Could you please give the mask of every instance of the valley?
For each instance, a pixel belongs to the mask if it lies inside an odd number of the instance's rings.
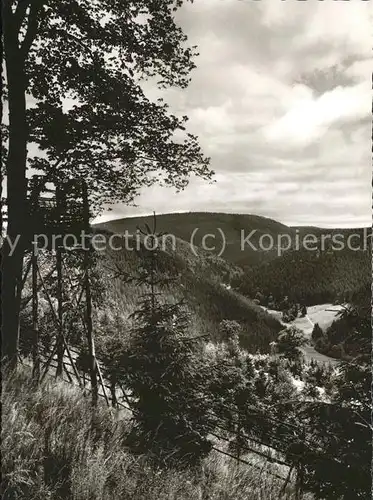
[[[316,350],[313,346],[311,336],[313,330],[316,322],[325,331],[333,322],[337,317],[337,313],[343,310],[341,306],[330,304],[321,304],[316,306],[312,306],[307,309],[307,315],[304,317],[298,317],[289,323],[285,323],[281,321],[281,313],[275,310],[271,310],[264,308],[268,313],[272,315],[286,327],[293,325],[302,332],[306,340],[306,345],[302,346],[300,350],[303,354],[307,363],[313,361],[328,365],[335,365],[339,362],[334,358],[324,355]]]
[[[92,373],[86,341],[85,303],[78,291],[83,275],[75,256],[64,254],[62,279],[60,283],[47,251],[38,256],[43,285],[38,292],[40,358],[43,374],[41,388],[47,412],[57,397],[68,413],[71,398],[78,401],[79,412],[86,413],[89,402],[96,390],[96,405],[104,415],[111,433],[120,425],[130,463],[139,453],[151,468],[168,459],[168,454],[178,453],[181,460],[191,460],[185,452],[193,442],[193,459],[213,468],[218,477],[236,469],[244,478],[249,472],[263,491],[287,492],[289,500],[299,493],[301,473],[298,447],[302,446],[301,459],[308,471],[303,480],[303,498],[320,498],[318,491],[327,484],[332,499],[338,482],[329,483],[322,470],[349,458],[366,438],[367,429],[337,423],[348,416],[350,422],[356,396],[365,406],[367,379],[366,347],[367,287],[351,284],[349,302],[341,301],[337,289],[329,288],[330,301],[315,303],[315,296],[298,304],[292,281],[277,282],[288,269],[288,255],[293,263],[298,258],[295,250],[290,250],[281,257],[262,255],[241,267],[233,242],[239,228],[238,219],[224,214],[188,214],[189,227],[184,228],[179,215],[157,217],[157,228],[178,235],[164,247],[149,250],[142,236],[134,246],[126,246],[125,229],[144,228],[144,220],[114,221],[93,227],[94,235],[106,235],[113,244],[95,251],[90,276],[97,389],[92,384]],[[230,260],[200,246],[193,248],[186,239],[194,218],[209,231],[216,220],[224,221],[227,232],[232,221]],[[29,300],[33,282],[25,280],[20,342],[23,375],[34,367],[32,316],[34,302]],[[357,268],[368,256],[364,254],[349,267],[335,266],[332,280],[342,283],[364,270]],[[61,360],[56,349],[60,327],[55,317],[62,305],[67,346]],[[312,273],[308,274],[306,261],[301,256],[302,287],[307,290],[319,261],[324,273],[325,260],[312,261]],[[260,217],[242,216],[241,220],[261,228],[284,229],[281,225]],[[359,396],[348,394],[351,379],[358,381],[354,389]],[[340,452],[334,450],[335,435],[343,446]],[[366,488],[367,471],[363,468],[362,491]],[[159,440],[148,441],[147,435],[158,435],[161,429]],[[349,491],[351,480],[337,487]],[[176,462],[167,462],[166,470],[172,471]],[[325,421],[334,433],[325,435]],[[51,443],[48,453],[59,453]],[[170,429],[185,440],[170,436]],[[356,458],[355,470],[361,466],[360,458]],[[271,266],[282,271],[272,275]],[[58,286],[62,287],[63,293],[58,300]],[[63,441],[70,442],[62,428]],[[63,374],[56,376],[59,363]],[[27,403],[20,412],[28,413]],[[81,428],[87,425],[79,418]],[[327,274],[322,285],[327,287]]]
[[[304,303],[308,309],[305,318],[299,317],[288,323],[302,330],[309,344],[302,348],[308,359],[326,360],[325,353],[315,350],[310,339],[315,323],[325,332],[338,318],[337,312],[363,289],[361,301],[366,302],[370,280],[371,252],[371,232],[368,228],[352,229],[325,229],[313,227],[289,227],[274,220],[254,215],[214,213],[183,213],[157,215],[157,230],[176,237],[176,249],[170,245],[164,254],[179,262],[183,269],[180,287],[184,287],[184,296],[189,295],[187,299],[190,305],[197,298],[198,307],[204,306],[203,321],[205,330],[209,315],[223,319],[236,320],[242,323],[244,331],[248,334],[243,346],[268,352],[268,344],[275,339],[279,331],[279,324],[283,324],[280,304],[285,295],[291,303]],[[296,234],[305,235],[312,231],[320,245],[323,236],[330,240],[336,235],[343,236],[346,242],[351,235],[358,235],[362,245],[360,250],[345,248],[340,250],[308,251],[304,248],[295,249],[293,244],[279,256],[277,247],[262,249],[259,244],[260,237],[266,235],[279,242],[284,235],[289,235],[294,243]],[[266,305],[260,308],[278,323],[273,323],[274,334],[265,333],[268,340],[250,345],[246,339],[252,338],[251,319],[243,320],[243,309],[258,311],[257,294],[267,297],[273,296],[277,306],[275,311]],[[119,236],[127,231],[134,235],[138,227],[152,223],[152,217],[139,217],[114,220],[96,225],[96,231],[108,231]],[[197,242],[202,243],[203,234],[212,235],[218,240],[220,232],[224,235],[225,249],[221,257],[217,256],[220,246],[214,252],[197,246],[197,255],[191,245],[190,238],[195,228],[199,229]],[[256,233],[252,241],[256,248],[241,248],[241,234]],[[216,338],[218,327],[216,322],[211,331]],[[270,320],[261,318],[261,329]],[[226,286],[218,286],[223,282]]]
[[[371,137],[371,20],[368,1],[129,0],[2,0],[1,249],[1,456],[0,497],[5,500],[367,500],[372,489],[372,295],[371,152],[367,144]]]

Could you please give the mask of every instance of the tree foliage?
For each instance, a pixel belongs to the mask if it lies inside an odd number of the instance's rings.
[[[352,298],[351,303],[340,310],[338,317],[329,327],[323,335],[318,339],[314,339],[317,349],[333,357],[349,360],[361,358],[363,360],[369,356],[371,352],[371,293],[370,286],[366,285],[359,290]]]
[[[278,351],[282,356],[290,360],[298,360],[301,355],[300,347],[304,345],[305,339],[301,331],[292,325],[290,328],[287,328],[280,333],[277,341]]]
[[[167,104],[160,98],[153,102],[147,96],[140,83],[150,78],[160,89],[168,86],[187,87],[196,49],[187,45],[187,38],[175,22],[174,13],[182,4],[182,0],[134,0],[123,2],[116,0],[3,0],[2,7],[6,93],[9,111],[5,167],[7,186],[8,235],[13,242],[20,235],[21,243],[12,255],[7,241],[3,249],[3,281],[5,301],[3,354],[15,365],[17,357],[20,302],[17,287],[21,279],[23,251],[27,243],[26,230],[30,227],[27,178],[29,166],[41,174],[31,193],[35,199],[48,182],[64,178],[84,178],[96,213],[105,202],[132,201],[139,189],[158,181],[180,189],[185,187],[191,173],[209,179],[211,175],[207,159],[203,156],[195,136],[185,132],[186,116],[178,117],[170,113]],[[27,149],[31,143],[37,146],[37,154],[32,156]]]
[[[187,336],[188,312],[182,302],[166,303],[157,288],[160,284],[164,285],[167,279],[159,275],[157,264],[157,248],[148,252],[148,257],[135,280],[139,284],[145,285],[147,290],[132,317],[135,323],[127,353],[127,382],[134,398],[133,407],[135,424],[129,442],[133,450],[140,453],[149,452],[160,465],[170,465],[181,467],[195,465],[211,450],[211,444],[207,438],[210,420],[207,413],[209,401],[201,390],[198,370],[203,361],[199,355],[198,341]],[[149,235],[156,240],[156,235],[147,227]]]
[[[292,302],[310,305],[333,302],[338,298],[342,301],[347,301],[364,285],[370,286],[371,264],[371,251],[370,242],[368,241],[367,250],[352,251],[347,248],[339,251],[324,252],[319,255],[314,252],[303,249],[286,252],[283,256],[274,259],[270,262],[248,268],[244,276],[239,277],[237,285],[240,292],[249,297],[254,297],[258,289],[267,297],[270,293],[274,296],[276,302],[280,302],[285,295]]]
[[[369,364],[343,363],[339,366],[339,372],[335,375],[329,390],[330,402],[307,405],[302,412],[302,417],[309,427],[314,441],[319,443],[318,449],[306,447],[305,454],[305,484],[307,489],[315,494],[317,498],[328,498],[337,500],[341,498],[349,498],[364,499],[370,495],[371,487],[372,433],[371,418],[371,390],[372,378]]]
[[[169,112],[167,104],[161,100],[152,103],[141,86],[141,80],[152,78],[160,87],[173,86],[186,87],[189,81],[189,73],[194,67],[193,57],[196,53],[195,47],[188,47],[186,37],[174,21],[173,10],[181,5],[181,1],[141,1],[119,2],[114,0],[98,1],[77,0],[73,1],[55,1],[49,2],[18,2],[19,17],[22,4],[31,3],[29,15],[24,14],[22,22],[29,26],[34,15],[37,30],[24,62],[27,81],[27,92],[36,101],[28,111],[29,141],[35,142],[45,154],[42,159],[39,154],[30,161],[30,165],[51,175],[74,177],[83,177],[89,182],[91,195],[96,202],[130,201],[140,186],[149,184],[160,179],[150,173],[161,172],[165,182],[178,188],[184,187],[191,172],[209,178],[208,162],[203,156],[194,136],[184,133],[186,117],[176,117]]]

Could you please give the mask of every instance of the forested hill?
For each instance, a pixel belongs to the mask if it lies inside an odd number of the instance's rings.
[[[281,327],[280,323],[256,304],[224,285],[221,277],[237,276],[243,271],[213,254],[198,249],[198,255],[194,254],[186,242],[178,239],[175,249],[170,243],[166,248],[157,251],[156,264],[160,283],[165,277],[169,282],[166,286],[158,285],[157,290],[166,301],[174,302],[183,299],[191,313],[190,336],[202,335],[211,340],[218,340],[220,323],[224,320],[235,320],[241,325],[241,345],[252,352],[268,352],[270,342],[276,339]],[[110,315],[118,314],[127,319],[137,309],[139,301],[146,290],[125,278],[138,276],[149,257],[144,247],[140,245],[139,249],[123,248],[119,251],[108,247],[103,252],[99,263],[100,269],[100,276],[103,281],[106,292],[108,311]],[[115,238],[115,248],[125,243],[118,234]],[[97,231],[106,234],[110,233],[102,229]]]
[[[371,244],[369,231],[363,228],[345,229],[330,229],[314,227],[290,227],[271,219],[251,214],[233,214],[197,212],[159,215],[156,219],[158,231],[174,235],[182,248],[181,253],[190,260],[195,258],[190,250],[191,239],[195,246],[201,245],[203,236],[215,235],[205,242],[213,249],[206,251],[198,249],[199,257],[196,261],[208,263],[204,268],[204,274],[213,264],[215,277],[226,283],[230,282],[241,293],[250,298],[254,298],[257,291],[266,294],[271,294],[280,299],[286,295],[292,300],[313,304],[347,299],[357,290],[370,281],[370,266]],[[153,216],[118,219],[95,225],[96,230],[106,230],[118,234],[135,234],[137,227],[152,226]],[[312,235],[317,239],[312,251],[298,244],[306,235]],[[332,237],[346,246],[350,236],[350,248],[332,249]],[[292,247],[285,250],[287,234],[291,240]],[[225,247],[220,260],[215,256],[223,249],[223,233]],[[242,242],[251,233],[250,244]],[[281,237],[283,242],[282,250],[277,247]],[[268,244],[272,239],[274,243],[272,247]],[[174,256],[181,255],[179,249]],[[245,270],[243,275],[238,269]],[[362,250],[355,250],[358,245]]]
[[[237,286],[240,291],[249,297],[254,297],[257,291],[267,295],[271,294],[278,299],[288,296],[290,300],[305,303],[309,305],[328,302],[334,302],[335,300],[348,301],[357,290],[371,282],[371,250],[354,251],[346,249],[341,251],[311,252],[304,249],[297,251],[291,251],[272,261],[247,270],[244,276],[238,280]]]
[[[361,228],[345,229],[331,229],[308,226],[300,227],[291,227],[269,218],[251,214],[235,214],[204,212],[189,212],[157,215],[157,230],[162,232],[169,233],[190,244],[192,238],[197,246],[201,245],[202,239],[206,235],[206,244],[211,248],[210,253],[219,254],[223,246],[223,233],[225,246],[221,257],[230,262],[243,268],[247,268],[271,261],[291,250],[297,248],[297,237],[301,239],[308,234],[314,235],[320,243],[322,238],[326,238],[325,248],[328,248],[328,240],[340,234],[346,241],[349,235],[358,234],[359,238],[352,238],[352,244],[355,245],[363,241],[367,234],[367,229]],[[138,226],[142,227],[146,224],[152,225],[153,219],[151,215],[141,217],[131,217],[113,220],[95,225],[96,229],[105,229],[117,234],[124,234],[126,230],[131,234],[135,233]],[[291,244],[286,251],[288,235],[291,239]],[[278,248],[280,243],[282,248]]]
[[[264,261],[272,260],[278,254],[276,245],[271,249],[264,251],[260,250],[259,240],[262,235],[269,235],[277,243],[277,236],[281,234],[288,234],[295,237],[295,230],[281,223],[269,218],[250,214],[235,214],[200,212],[191,212],[189,213],[178,213],[157,215],[157,230],[175,235],[175,237],[190,243],[194,231],[195,233],[194,242],[197,246],[201,245],[202,238],[207,235],[214,234],[216,239],[207,237],[206,244],[211,247],[216,246],[215,250],[211,250],[212,253],[219,253],[222,247],[222,232],[224,236],[226,246],[221,256],[228,261],[241,266],[254,265]],[[126,231],[133,234],[138,226],[142,227],[146,224],[152,225],[153,217],[149,216],[118,219],[95,225],[96,229],[106,229],[115,233],[122,234]],[[250,240],[255,249],[247,243],[241,248],[242,238],[248,237],[253,230],[254,232]]]

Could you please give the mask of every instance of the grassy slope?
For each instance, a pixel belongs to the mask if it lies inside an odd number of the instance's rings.
[[[162,289],[165,300],[170,301],[185,299],[191,313],[191,336],[207,335],[213,339],[218,337],[219,323],[224,319],[236,320],[240,322],[243,328],[242,339],[242,345],[252,351],[259,349],[266,352],[271,341],[275,339],[281,327],[280,323],[255,304],[232,290],[227,290],[222,284],[222,276],[232,273],[240,273],[239,269],[213,255],[200,251],[200,255],[196,257],[185,242],[179,240],[176,251],[171,247],[159,252],[157,260],[160,274],[168,276],[172,280],[170,284]],[[118,309],[121,315],[127,317],[136,309],[138,301],[146,288],[130,283],[126,283],[119,277],[113,279],[111,269],[118,269],[135,277],[144,260],[144,250],[136,251],[124,250],[116,251],[107,249],[101,264],[102,268],[102,275],[105,279],[109,304],[108,310]],[[119,236],[116,244],[119,245]]]
[[[0,484],[0,493],[4,500],[163,500],[194,500],[200,498],[208,498],[232,500],[258,500],[264,498],[269,500],[279,498],[282,482],[270,475],[258,473],[257,469],[242,466],[239,471],[236,464],[213,451],[204,463],[202,475],[189,471],[155,470],[146,457],[134,457],[127,451],[124,440],[131,426],[128,420],[118,420],[118,415],[114,410],[99,406],[93,417],[89,400],[83,397],[78,389],[53,380],[36,389],[32,387],[30,373],[23,369],[11,380],[3,380],[2,403],[2,472]],[[294,489],[289,485],[284,500],[294,497]]]

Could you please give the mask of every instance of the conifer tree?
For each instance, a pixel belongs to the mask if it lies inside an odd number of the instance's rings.
[[[135,423],[130,439],[131,448],[140,453],[148,451],[158,464],[183,467],[197,464],[211,449],[211,445],[207,438],[209,426],[208,402],[200,392],[198,381],[198,352],[195,341],[187,336],[188,315],[182,302],[164,303],[159,287],[170,280],[159,275],[157,268],[157,258],[158,250],[155,245],[153,250],[146,251],[145,263],[136,280],[138,284],[146,285],[148,292],[143,295],[138,310],[131,316],[135,323],[128,353],[128,383],[134,398],[133,406]],[[152,233],[150,237],[155,243],[157,236]]]
[[[325,337],[324,336],[324,334],[321,328],[318,323],[315,323],[311,336],[313,341],[315,342],[321,338]]]

